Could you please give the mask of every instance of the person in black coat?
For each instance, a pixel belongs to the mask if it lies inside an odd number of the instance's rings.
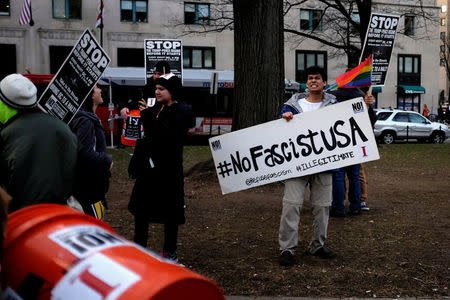
[[[135,164],[131,163],[130,173],[131,177],[135,177],[136,181],[130,199],[129,209],[135,216],[135,228],[134,241],[144,247],[147,246],[149,223],[159,223],[164,224],[164,243],[162,256],[178,262],[176,253],[177,243],[178,226],[185,223],[184,206],[184,199],[183,152],[183,141],[188,129],[192,124],[192,119],[189,108],[182,103],[178,103],[181,86],[181,80],[173,74],[169,73],[156,79],[156,101],[155,105],[147,108],[141,107],[141,119],[144,129],[144,138],[138,141],[135,149],[134,158],[138,157],[139,162]]]
[[[96,86],[89,95],[69,125],[71,129],[78,137],[79,147],[74,186],[74,196],[81,204],[85,213],[93,216],[99,219],[103,219],[104,211],[106,204],[105,196],[109,187],[110,172],[113,165],[112,157],[106,153],[106,143],[105,132],[100,120],[95,113],[96,108],[103,102],[101,95],[101,89]]]

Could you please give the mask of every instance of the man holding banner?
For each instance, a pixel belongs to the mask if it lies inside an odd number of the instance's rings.
[[[283,207],[281,217],[279,232],[280,258],[280,264],[284,266],[291,266],[295,263],[294,256],[294,252],[298,245],[298,229],[300,218],[300,212],[305,196],[306,188],[309,183],[311,192],[310,198],[314,220],[313,221],[313,236],[307,253],[326,259],[336,256],[325,245],[329,215],[329,207],[331,203],[332,195],[332,174],[328,171],[289,179],[285,181],[285,186],[283,200]],[[324,70],[316,66],[306,69],[308,93],[298,93],[293,95],[291,99],[286,102],[281,111],[282,117],[287,121],[291,120],[295,114],[299,114],[304,112],[313,111],[337,102],[334,96],[323,91],[326,84],[326,79]]]

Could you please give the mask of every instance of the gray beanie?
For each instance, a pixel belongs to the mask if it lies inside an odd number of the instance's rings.
[[[0,83],[0,99],[7,105],[13,108],[19,109],[26,108],[30,108],[35,106],[37,101],[37,95],[36,97],[37,90],[35,85],[27,78],[20,74],[10,74],[3,79]]]

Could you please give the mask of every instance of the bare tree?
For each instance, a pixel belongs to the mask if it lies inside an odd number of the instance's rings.
[[[449,36],[447,36],[445,32],[442,32],[440,38],[440,44],[441,42],[440,49],[440,54],[441,64],[443,63],[445,67],[447,78],[447,80],[450,80],[450,54],[449,47],[450,45]]]
[[[313,30],[303,30],[299,29],[299,23],[295,22],[291,24],[285,23],[284,31],[290,33],[289,39],[297,39],[299,44],[309,39],[317,41],[336,50],[330,56],[342,53],[343,50],[348,58],[348,68],[357,65],[365,38],[371,13],[373,8],[373,4],[371,0],[307,0],[293,1],[287,0],[285,3],[285,15],[289,14],[293,8],[305,8],[314,7],[321,10],[320,20],[315,20]],[[416,30],[423,28],[426,29],[430,22],[436,22],[436,18],[432,10],[427,10],[422,1],[420,0],[419,5],[403,6],[396,7],[396,14],[412,17],[416,20],[414,24]],[[413,39],[422,39],[427,37],[424,35],[411,35],[411,32],[406,27],[397,33],[406,35]],[[377,6],[377,12],[392,13],[392,5]]]
[[[198,26],[194,28],[186,27],[185,34],[219,32],[228,29],[234,29],[235,65],[235,94],[233,108],[233,130],[242,128],[270,120],[276,116],[279,105],[283,97],[284,85],[284,42],[283,31],[290,34],[284,38],[289,39],[297,38],[299,43],[311,39],[319,42],[334,49],[336,53],[330,53],[329,57],[336,55],[341,55],[343,50],[347,55],[349,67],[356,65],[359,59],[369,22],[373,4],[371,0],[300,0],[296,1],[288,0],[256,0],[252,1],[242,0],[215,0],[211,8],[210,20],[204,27]],[[295,8],[312,7],[322,10],[320,19],[311,30],[300,30],[299,25],[300,20],[294,18],[294,22],[290,25],[286,16]],[[401,15],[417,16],[416,28],[427,26],[427,22],[434,19],[433,13],[429,13],[424,7],[421,0],[419,6],[404,6]],[[411,38],[424,38],[421,36],[411,36]]]

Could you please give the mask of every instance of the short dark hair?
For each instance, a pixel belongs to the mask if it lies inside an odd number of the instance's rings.
[[[310,75],[320,74],[322,78],[323,81],[327,81],[327,77],[325,72],[324,69],[318,66],[311,66],[306,69],[306,77],[308,77]]]

